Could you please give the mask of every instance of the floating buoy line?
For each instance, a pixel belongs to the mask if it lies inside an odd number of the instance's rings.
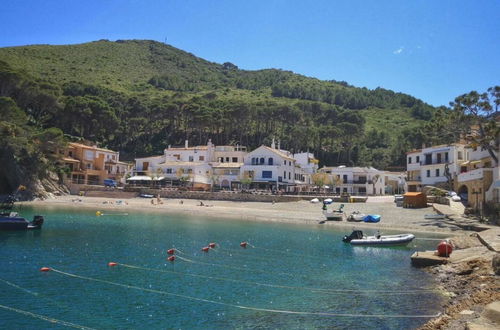
[[[122,263],[117,263],[117,265],[133,269],[163,273],[175,274],[180,276],[183,275],[194,277],[201,278],[247,284],[268,287],[287,289],[296,289],[314,292],[320,292],[330,294],[360,294],[375,293],[378,295],[392,295],[415,294],[431,293],[437,291],[433,289],[403,290],[373,290],[351,289],[329,289],[309,287],[290,286],[256,282],[252,281],[243,280],[221,277],[198,274],[194,274],[174,271],[164,270],[133,265]]]
[[[10,311],[25,315],[52,323],[59,324],[64,326],[78,329],[89,330],[94,330],[94,328],[92,328],[65,321],[46,316],[23,310],[3,305],[0,304],[0,308]]]
[[[196,260],[191,259],[193,257],[190,255],[182,252],[175,248],[167,250],[168,255],[178,253],[182,255],[177,255],[177,259],[181,260],[189,263],[217,267],[248,272],[248,271],[257,272],[264,274],[273,275],[277,275],[295,278],[302,278],[310,280],[310,276],[302,274],[297,274],[281,272],[271,272],[264,270],[254,268],[246,267],[240,267],[232,265],[228,265]],[[250,256],[244,255],[257,260],[261,260],[270,261],[269,258],[261,258],[254,256]],[[167,258],[168,261],[173,262],[176,260],[175,256],[174,258]],[[217,251],[217,249],[209,249],[209,251]],[[224,251],[218,251],[219,253]],[[187,256],[191,257],[191,258],[187,258]],[[249,243],[246,244],[249,245]]]
[[[64,308],[68,310],[72,310],[74,306],[70,306],[64,303],[51,298],[37,292],[32,291],[28,289],[22,287],[18,285],[4,279],[0,278],[0,281],[10,286],[29,294],[34,296],[38,298],[42,298],[48,301],[49,301],[60,308]],[[90,318],[95,318],[95,315],[90,315],[87,313],[80,311],[78,311],[79,314],[83,314]],[[81,327],[86,329],[90,329],[91,328]],[[44,267],[47,268],[49,267]]]
[[[206,299],[154,289],[145,288],[137,286],[124,284],[96,278],[84,276],[67,272],[52,268],[51,271],[66,276],[115,286],[147,292],[183,298],[189,300],[236,308],[240,309],[264,312],[300,315],[320,316],[343,317],[381,318],[433,318],[438,317],[441,313],[431,315],[427,314],[364,314],[344,313],[322,312],[316,312],[294,311],[274,309],[269,309],[228,303]],[[90,329],[86,327],[75,326],[84,329]]]
[[[127,216],[130,214],[126,213],[103,213],[100,211],[96,211],[96,213],[95,213],[97,217],[102,216]]]

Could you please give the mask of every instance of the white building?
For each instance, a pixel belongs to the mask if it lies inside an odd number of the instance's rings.
[[[353,195],[385,195],[385,172],[376,169],[371,167],[350,167],[341,166],[337,167],[324,167],[318,170],[321,173],[326,173],[329,177],[328,185],[332,185],[334,192],[338,194],[347,193]]]
[[[210,140],[209,140],[206,146],[190,146],[186,140],[184,147],[169,147],[165,149],[163,155],[136,159],[136,170],[137,174],[147,175],[159,182],[174,183],[178,184],[182,181],[195,187],[207,190],[213,185],[219,185],[225,187],[231,187],[231,182],[239,180],[239,167],[242,165],[244,156],[246,153],[246,147],[238,146],[214,146]]]
[[[445,186],[448,181],[446,174],[446,166],[448,169],[449,175],[453,178],[460,173],[460,163],[466,160],[465,145],[461,144],[451,144],[425,148],[419,150],[415,150],[407,153],[407,186],[406,191],[413,192],[421,191],[423,186]]]
[[[283,150],[276,149],[274,140],[272,146],[268,147],[263,145],[248,153],[244,159],[244,164],[239,171],[242,178],[251,178],[251,186],[260,189],[266,189],[290,191],[295,184],[295,173],[296,169],[295,160],[290,152]]]

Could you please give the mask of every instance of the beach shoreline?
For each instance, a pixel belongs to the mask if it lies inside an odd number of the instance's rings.
[[[347,203],[343,205],[346,216],[355,210],[365,214],[381,214],[381,221],[377,223],[352,222],[342,221],[326,221],[322,224],[319,223],[325,220],[322,210],[322,204],[315,204],[305,201],[275,203],[251,202],[213,201],[201,201],[189,199],[161,199],[161,204],[157,204],[157,198],[138,198],[124,199],[65,195],[49,199],[24,202],[18,202],[22,206],[30,206],[38,208],[59,208],[95,210],[105,214],[110,213],[136,212],[172,215],[198,216],[228,220],[237,220],[312,225],[331,226],[350,230],[354,227],[369,231],[383,230],[404,232],[437,234],[448,237],[462,234],[464,230],[449,224],[445,225],[436,220],[424,219],[424,215],[436,213],[432,207],[420,209],[404,209],[388,202],[376,203]],[[336,202],[333,208],[339,207]]]

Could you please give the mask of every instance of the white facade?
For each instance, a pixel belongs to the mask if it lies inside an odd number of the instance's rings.
[[[420,191],[423,186],[431,186],[447,182],[447,178],[445,175],[445,168],[447,164],[451,177],[454,177],[460,173],[460,163],[468,159],[465,150],[465,145],[461,144],[452,144],[450,145],[445,145],[425,148],[407,153],[407,160],[408,186],[406,191]]]
[[[338,167],[324,167],[319,170],[319,172],[328,174],[330,183],[337,194],[346,193],[353,195],[385,195],[385,172],[369,167],[350,167],[340,166]]]
[[[241,175],[250,177],[253,183],[260,184],[275,188],[282,189],[295,184],[295,160],[288,151],[280,150],[265,146],[260,146],[260,147],[247,154],[244,160],[244,164],[240,170]]]
[[[136,172],[149,175],[162,180],[176,180],[189,181],[194,184],[215,185],[219,182],[225,184],[229,180],[229,187],[232,182],[239,179],[239,169],[246,154],[246,147],[238,146],[214,146],[209,139],[206,146],[190,146],[186,140],[184,147],[169,147],[164,150],[164,154],[160,156],[137,158],[135,168]],[[225,164],[231,164],[232,169],[227,169],[215,171],[221,167],[229,167]]]

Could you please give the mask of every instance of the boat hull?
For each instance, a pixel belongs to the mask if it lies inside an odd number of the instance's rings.
[[[0,216],[0,230],[4,231],[15,230],[20,230],[39,229],[41,228],[44,220],[42,216],[36,216],[32,222],[27,221],[26,219],[21,217],[5,216]]]
[[[372,236],[364,237],[360,239],[353,239],[349,242],[351,245],[378,246],[387,246],[406,245],[412,241],[416,237],[412,234],[405,234],[401,235],[394,235],[382,236],[379,238]]]

